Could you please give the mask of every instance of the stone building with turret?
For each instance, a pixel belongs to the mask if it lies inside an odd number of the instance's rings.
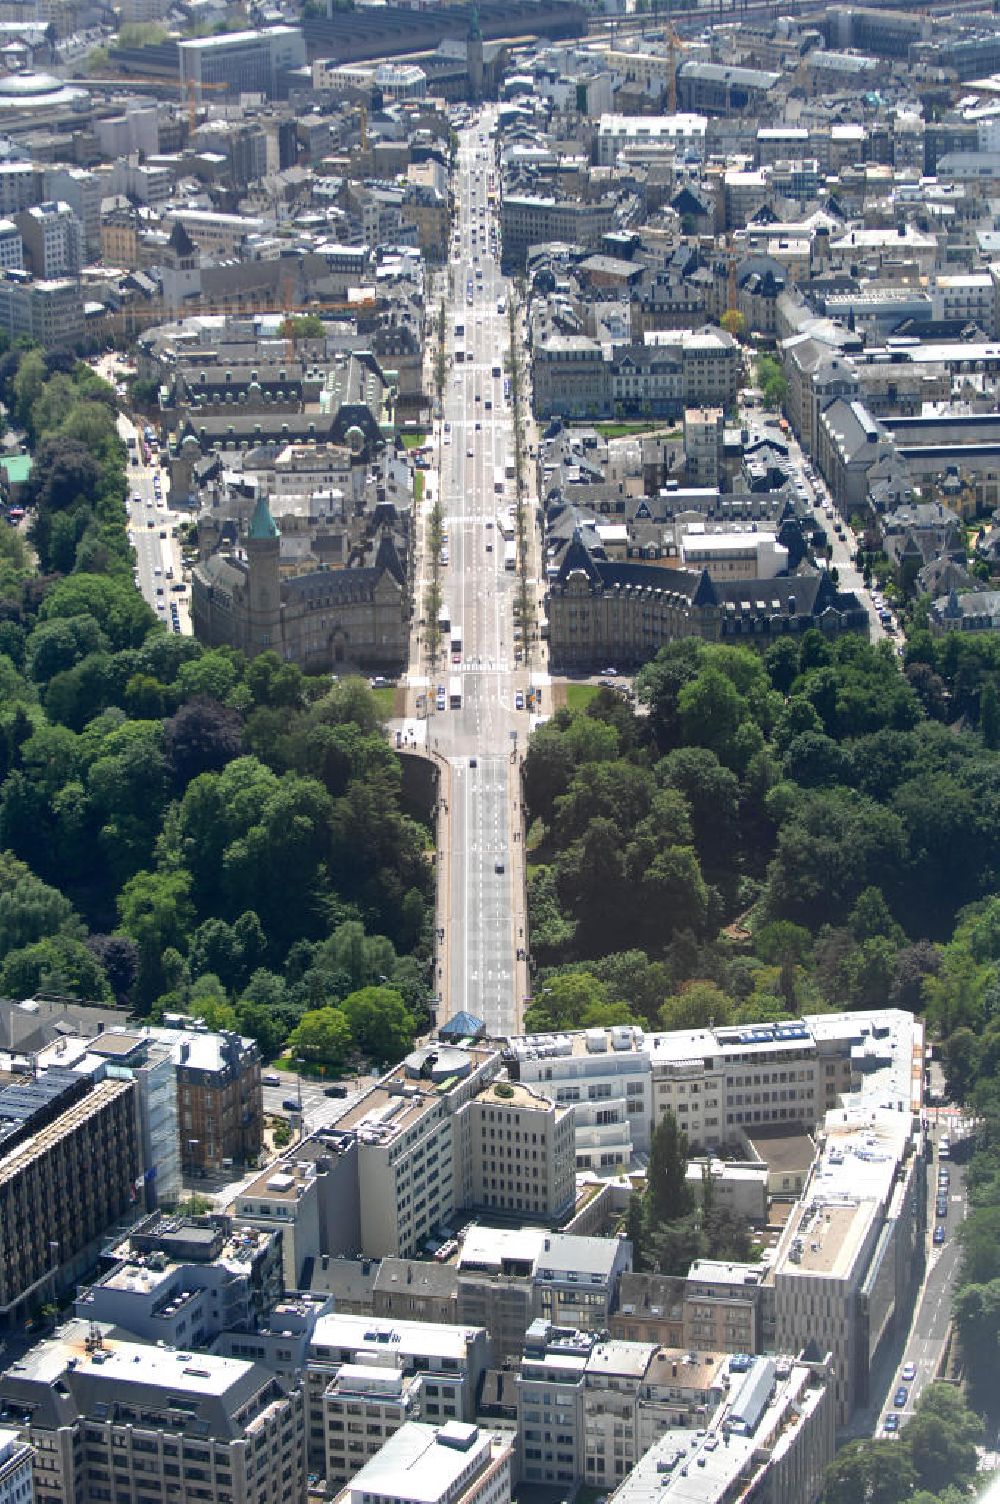
[[[407,657],[411,597],[406,570],[389,517],[375,519],[375,532],[364,560],[336,568],[312,558],[304,564],[298,550],[293,562],[282,562],[282,534],[263,495],[258,500],[244,534],[227,551],[212,552],[197,565],[192,573],[191,606],[194,635],[207,646],[231,645],[252,656],[268,650],[310,672],[325,672],[338,667],[399,672]]]

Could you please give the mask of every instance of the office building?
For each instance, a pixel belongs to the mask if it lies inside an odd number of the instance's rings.
[[[0,271],[19,270],[23,268],[23,245],[20,232],[16,224],[11,220],[3,218],[0,222]]]
[[[724,1393],[727,1359],[713,1352],[694,1353],[612,1338],[538,1320],[528,1329],[517,1377],[518,1445],[522,1479],[528,1483],[571,1487],[581,1482],[601,1489],[615,1487],[666,1427],[703,1427]]]
[[[606,1330],[617,1304],[619,1282],[631,1266],[631,1244],[625,1238],[600,1238],[561,1234],[534,1227],[496,1228],[472,1225],[463,1238],[457,1261],[457,1312],[459,1322],[485,1326],[490,1332],[496,1361],[521,1354],[525,1332],[532,1321],[541,1316],[559,1326],[570,1326],[594,1332]]]
[[[80,1274],[93,1259],[108,1228],[135,1206],[143,1171],[132,1081],[99,1081],[54,1067],[41,1078],[27,1078],[0,1090],[0,1325],[19,1323],[34,1308],[51,1299]]]
[[[276,1232],[281,1242],[284,1286],[287,1290],[302,1290],[307,1263],[316,1259],[321,1251],[318,1166],[314,1160],[294,1161],[287,1159],[270,1167],[241,1191],[233,1205],[236,1220],[249,1226]]]
[[[513,1456],[510,1439],[481,1430],[475,1426],[453,1421],[439,1427],[412,1421],[401,1428],[338,1496],[338,1504],[448,1504],[510,1504]]]
[[[496,1051],[439,1044],[416,1050],[341,1115],[322,1138],[344,1167],[354,1166],[354,1176],[342,1175],[339,1186],[344,1211],[328,1213],[328,1220],[356,1214],[361,1231],[359,1251],[372,1256],[410,1256],[418,1251],[434,1228],[444,1226],[459,1209],[478,1203],[479,1193],[472,1171],[472,1154],[466,1151],[468,1129],[462,1110],[500,1071],[500,1055]]]
[[[266,1369],[237,1359],[175,1351],[111,1339],[103,1329],[73,1320],[0,1374],[0,1416],[15,1424],[36,1451],[35,1476],[39,1504],[98,1504],[112,1495],[126,1504],[152,1497],[204,1498],[232,1504],[305,1504],[306,1488],[304,1408],[301,1388],[286,1385]]]
[[[189,91],[199,104],[207,94],[214,99],[220,94],[257,94],[273,99],[280,92],[283,74],[306,64],[304,37],[298,28],[282,25],[262,30],[240,31],[182,41],[179,45],[181,97],[187,98]]]
[[[324,1462],[323,1473],[326,1494],[335,1493],[376,1456],[387,1441],[403,1426],[419,1417],[425,1380],[421,1374],[407,1373],[390,1356],[388,1361],[344,1364],[323,1391]]]
[[[27,267],[37,279],[50,280],[78,273],[82,264],[83,240],[80,221],[68,204],[62,201],[50,200],[24,210],[16,216],[16,224],[21,235]]]
[[[465,1108],[475,1203],[496,1210],[520,1213],[525,1217],[553,1221],[571,1209],[575,1196],[574,1107],[556,1104],[522,1084],[496,1080],[484,1088]]]
[[[825,1469],[834,1454],[834,1423],[831,1378],[827,1362],[762,1357],[730,1360],[726,1396],[697,1432],[671,1427],[641,1457],[611,1495],[609,1504],[683,1504],[695,1497],[701,1504],[726,1504],[735,1499],[766,1498],[770,1504],[812,1504],[821,1492]]]
[[[250,1331],[265,1323],[283,1294],[280,1233],[260,1230],[219,1217],[186,1218],[156,1213],[141,1221],[111,1253],[112,1267],[76,1297],[75,1312],[79,1317],[115,1326],[142,1341],[179,1348],[207,1346],[224,1331]]]
[[[597,144],[597,161],[602,166],[615,166],[621,156],[633,161],[638,156],[646,159],[650,154],[676,156],[687,161],[704,158],[707,119],[704,115],[678,114],[657,116],[639,115],[602,114],[598,125]]]
[[[632,1031],[602,1028],[558,1036],[531,1036],[508,1043],[515,1060],[513,1070],[518,1079],[558,1104],[572,1104],[576,1109],[576,1169],[615,1175],[630,1164],[633,1153],[648,1151],[652,1101],[648,1053],[633,1047]],[[595,1122],[593,1109],[601,1115]]]
[[[33,162],[17,160],[0,162],[0,214],[8,218],[14,217],[21,211],[38,202],[41,195],[39,191],[36,168]]]
[[[146,1209],[151,1210],[158,1204],[173,1205],[182,1195],[180,1143],[176,1073],[171,1047],[150,1038],[147,1033],[111,1028],[90,1038],[63,1032],[57,1040],[37,1053],[38,1067],[47,1069],[54,1065],[92,1074],[98,1080],[111,1072],[116,1078],[131,1078],[137,1087],[135,1100],[144,1169],[142,1194]]]
[[[906,1320],[921,1276],[926,1215],[926,1164],[919,1135],[908,1113],[861,1104],[827,1116],[826,1135],[804,1191],[784,1229],[764,1284],[773,1293],[775,1346],[782,1352],[811,1341],[833,1354],[836,1424],[845,1425],[855,1409],[868,1402],[870,1369]]]
[[[6,270],[0,273],[0,329],[6,330],[12,340],[23,334],[47,348],[73,345],[82,337],[84,330],[84,311],[81,285],[77,279],[34,280],[26,271]]]
[[[485,1329],[334,1313],[318,1317],[308,1344],[306,1375],[310,1467],[318,1473],[325,1465],[326,1431],[324,1420],[324,1392],[345,1366],[394,1370],[404,1377],[419,1376],[422,1382],[421,1416],[432,1423],[474,1419],[480,1380],[490,1362],[490,1338]]]
[[[94,173],[82,168],[58,164],[42,169],[42,187],[46,199],[66,204],[75,216],[82,236],[81,259],[86,260],[100,254],[101,201],[103,192],[102,180]]]
[[[32,1448],[22,1441],[17,1430],[0,1428],[0,1504],[34,1504],[33,1461]]]

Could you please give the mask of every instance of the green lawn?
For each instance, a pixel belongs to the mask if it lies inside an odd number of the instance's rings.
[[[416,505],[419,505],[423,498],[425,483],[425,477],[424,472],[417,469],[414,473],[414,500]]]
[[[425,431],[416,430],[403,432],[401,436],[405,448],[412,449],[420,447],[426,442],[427,436]]]
[[[652,421],[638,421],[634,422],[620,422],[598,423],[593,425],[597,433],[605,439],[609,439],[632,435],[658,432],[663,429],[663,425]],[[681,430],[673,430],[663,434],[665,438],[674,439],[681,437]]]
[[[393,717],[395,713],[396,689],[392,687],[373,688],[371,692],[375,701],[379,717],[383,720],[387,720]]]
[[[598,692],[598,686],[586,683],[571,683],[566,685],[566,704],[568,709],[572,711],[585,709]]]

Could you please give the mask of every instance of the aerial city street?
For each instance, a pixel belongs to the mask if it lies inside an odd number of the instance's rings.
[[[518,0],[465,5],[218,0],[21,0],[4,12],[0,84],[0,1504],[980,1504],[1000,1468],[1000,92],[1000,30],[988,0],[897,7]]]

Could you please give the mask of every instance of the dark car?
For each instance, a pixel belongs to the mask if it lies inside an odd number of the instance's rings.
[[[936,1205],[936,1214],[939,1219],[943,1219],[947,1218],[948,1212],[948,1203],[946,1198],[938,1198]]]
[[[894,1413],[890,1413],[885,1417],[884,1426],[884,1430],[888,1433],[893,1433],[898,1432],[900,1419],[898,1415]]]
[[[348,1094],[348,1087],[342,1084],[336,1084],[328,1086],[324,1090],[324,1095],[329,1098],[345,1098]]]
[[[940,1245],[944,1243],[946,1234],[945,1227],[940,1224],[935,1227],[933,1238],[934,1245]]]
[[[299,1113],[301,1110],[300,1104],[297,1099],[285,1099],[282,1103],[282,1109],[287,1112],[292,1113]]]
[[[909,1390],[904,1386],[900,1386],[895,1392],[893,1400],[893,1404],[896,1409],[902,1409],[906,1407],[909,1396]]]

